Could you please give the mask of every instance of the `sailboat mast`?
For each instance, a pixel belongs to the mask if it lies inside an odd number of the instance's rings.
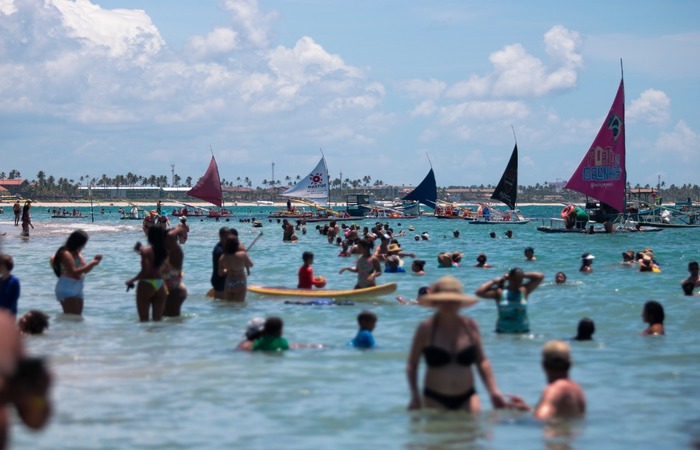
[[[624,115],[625,110],[624,85],[624,74],[623,63],[622,58],[620,58],[621,82],[623,87],[622,92],[622,106],[623,118],[622,137],[625,144],[625,148],[622,149],[625,155],[625,164],[626,166],[626,141],[625,137],[626,129],[626,125]],[[622,204],[624,209],[621,213],[623,214],[626,213],[627,207],[626,209],[627,201],[626,197],[627,195],[627,172],[625,167],[624,174],[624,188],[622,192],[623,200]]]

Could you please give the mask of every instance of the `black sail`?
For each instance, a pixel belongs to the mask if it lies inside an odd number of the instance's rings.
[[[507,166],[500,180],[491,197],[491,199],[499,201],[507,205],[512,210],[514,210],[517,200],[517,194],[518,182],[517,178],[518,170],[518,154],[517,143],[516,143]]]
[[[417,201],[431,208],[435,208],[437,200],[437,189],[435,176],[432,167],[428,174],[418,186],[411,192],[404,197],[403,200]]]

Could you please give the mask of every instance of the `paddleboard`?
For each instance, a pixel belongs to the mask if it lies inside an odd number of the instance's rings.
[[[397,287],[397,283],[387,283],[380,285],[361,289],[339,290],[317,289],[310,290],[308,289],[283,288],[279,287],[269,287],[249,285],[248,292],[266,296],[303,297],[328,298],[374,297],[390,294],[396,291]]]

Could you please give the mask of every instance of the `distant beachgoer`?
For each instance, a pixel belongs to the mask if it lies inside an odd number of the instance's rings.
[[[417,304],[421,297],[426,294],[430,292],[429,286],[423,286],[418,289],[416,299],[408,299],[400,295],[395,297],[398,302],[405,305],[410,304],[412,305]]]
[[[402,265],[401,267],[401,261],[398,256],[394,255],[390,255],[385,257],[385,266],[384,273],[405,273],[406,271]]]
[[[25,236],[29,236],[29,228],[32,227],[33,229],[30,212],[31,206],[31,200],[27,200],[24,205],[22,209],[21,219],[22,227],[22,234]]]
[[[140,322],[149,322],[149,314],[153,321],[161,321],[167,294],[165,284],[162,273],[168,257],[166,242],[166,232],[159,227],[151,227],[148,231],[148,240],[149,246],[142,246],[138,241],[134,249],[141,255],[140,270],[137,275],[125,281],[128,291],[136,284],[136,305]]]
[[[636,263],[634,258],[635,254],[634,250],[631,249],[624,252],[622,252],[622,258],[621,265],[634,266]]]
[[[184,253],[182,248],[179,244],[182,234],[187,234],[186,230],[188,229],[186,223],[181,223],[167,233],[166,241],[166,245],[168,253],[168,258],[164,268],[164,272],[163,276],[167,289],[167,293],[163,315],[167,317],[178,317],[181,313],[181,307],[188,295],[188,291],[183,281],[184,274],[183,270],[184,262]]]
[[[491,231],[489,234],[490,237],[495,239],[497,236],[495,232]]]
[[[142,223],[142,227],[144,234],[148,236],[148,233],[150,228],[155,226],[157,221],[158,217],[156,210],[151,210],[149,214],[145,216]]]
[[[592,319],[586,317],[581,319],[578,324],[577,329],[577,333],[573,340],[582,341],[592,340],[595,329],[595,325]]]
[[[265,323],[265,319],[260,317],[255,317],[248,321],[244,335],[245,339],[238,344],[237,350],[242,350],[251,351],[256,340],[262,337]]]
[[[455,277],[445,276],[432,285],[429,293],[419,298],[419,305],[436,308],[436,313],[431,317],[421,322],[415,331],[407,363],[407,376],[410,393],[409,409],[430,408],[445,410],[466,410],[474,413],[480,411],[480,401],[475,389],[476,385],[472,365],[476,368],[495,408],[503,408],[506,404],[496,384],[491,365],[484,352],[478,325],[472,318],[460,316],[459,309],[472,306],[478,302],[477,298],[463,294],[461,283]],[[418,375],[421,357],[425,357],[426,367],[422,395],[419,390]]]
[[[379,261],[371,252],[371,242],[365,239],[359,241],[358,246],[360,253],[360,257],[357,259],[355,267],[344,267],[339,270],[339,275],[346,271],[357,273],[357,282],[354,289],[366,288],[367,287],[376,286],[376,277],[380,276],[382,273],[381,265]]]
[[[474,266],[474,267],[483,268],[490,268],[494,267],[491,264],[487,263],[487,255],[483,253],[481,253],[477,256],[476,260],[477,262]]]
[[[534,411],[535,418],[545,420],[556,418],[575,418],[585,415],[586,409],[586,401],[583,389],[575,382],[569,378],[569,372],[571,365],[571,361],[569,345],[563,341],[549,341],[544,346],[542,352],[542,366],[547,378],[547,384]],[[527,411],[532,410],[519,396],[510,396],[509,407]]]
[[[589,273],[593,271],[592,267],[593,261],[595,258],[595,256],[589,253],[583,253],[581,257],[581,265],[579,269],[580,273],[581,272]]]
[[[639,266],[638,271],[641,272],[661,272],[661,270],[655,265],[651,256],[645,253],[638,262]]]
[[[293,240],[294,232],[294,226],[286,219],[284,219],[282,223],[283,235],[283,242],[290,242]]]
[[[659,302],[652,300],[645,302],[642,313],[642,320],[649,325],[645,330],[640,333],[642,335],[664,335],[665,333],[663,322],[665,318],[664,308]]]
[[[321,277],[314,277],[312,265],[314,260],[314,254],[309,251],[305,251],[302,255],[302,259],[303,263],[298,270],[298,284],[297,288],[304,289],[311,289],[314,287],[321,288],[325,286],[326,282],[325,278]]]
[[[265,320],[262,336],[254,342],[252,350],[255,351],[283,351],[289,349],[288,341],[282,336],[283,332],[283,321],[278,317],[270,317]]]
[[[511,239],[513,237],[513,233],[512,230],[508,230],[504,233],[508,239]]]
[[[48,421],[52,412],[50,390],[52,383],[51,375],[42,359],[26,357],[22,336],[16,326],[14,317],[6,311],[0,311],[0,449],[6,448],[9,438],[12,417],[17,417],[27,426],[35,431],[44,427]],[[9,407],[14,407],[16,414],[10,414]]]
[[[444,252],[439,254],[438,254],[437,258],[438,264],[438,268],[452,268],[457,266],[453,261],[451,253]]]
[[[460,233],[459,230],[455,229],[453,232],[453,236],[456,238],[459,238],[460,237]]]
[[[453,264],[458,267],[459,266],[464,255],[464,254],[457,251],[450,253],[452,260]]]
[[[425,261],[420,259],[414,259],[411,266],[411,271],[416,275],[425,275]]]
[[[555,274],[555,284],[560,285],[566,284],[567,278],[566,274],[563,272],[560,271]]]
[[[18,321],[19,330],[24,334],[28,334],[35,335],[42,334],[44,330],[49,328],[49,316],[41,311],[33,309],[24,314]]]
[[[157,202],[156,209],[157,214],[160,216],[162,215],[162,201],[158,200]]]
[[[524,250],[524,254],[526,261],[536,261],[537,259],[534,255],[534,249],[531,247],[526,247]]]
[[[350,345],[356,348],[368,349],[376,346],[374,338],[372,334],[377,322],[377,317],[375,313],[365,310],[358,314],[357,319],[359,330],[356,336],[350,341]]]
[[[239,244],[238,237],[231,234],[227,239],[224,248],[224,253],[220,258],[218,266],[219,276],[225,276],[224,300],[228,300],[241,302],[245,301],[247,290],[247,274],[249,269],[253,267],[253,263],[248,254]]]
[[[210,280],[212,287],[214,290],[214,297],[218,299],[223,299],[224,295],[226,276],[220,276],[218,271],[219,261],[224,252],[224,245],[230,234],[232,234],[232,230],[227,227],[221,227],[219,230],[219,240],[212,250],[212,263],[213,271]],[[237,232],[235,234],[237,237]]]
[[[347,239],[345,239],[341,241],[341,250],[339,254],[338,253],[338,257],[350,257],[351,255],[351,251],[349,247],[349,243]]]
[[[61,304],[64,314],[82,315],[84,303],[83,293],[84,285],[84,277],[102,261],[102,255],[96,254],[90,262],[86,263],[81,252],[89,240],[86,232],[82,230],[76,230],[70,234],[65,244],[59,248],[51,260],[52,268],[58,279],[55,289],[56,298]]]
[[[430,236],[428,232],[423,232],[421,235],[421,239],[424,240],[429,240],[430,238]]]
[[[5,310],[10,312],[13,316],[17,316],[17,306],[21,291],[20,282],[16,276],[12,275],[12,271],[14,267],[14,262],[12,256],[5,254],[0,254],[0,310]]]
[[[682,281],[681,284],[683,287],[685,295],[693,295],[694,288],[700,286],[700,267],[697,261],[692,261],[688,263],[688,268],[689,276]]]
[[[483,298],[496,300],[498,315],[496,326],[496,333],[526,333],[530,331],[527,309],[527,301],[529,296],[541,283],[544,278],[543,274],[539,272],[524,272],[519,268],[513,268],[505,275],[486,282],[476,290],[476,295]],[[506,288],[505,284],[506,280],[508,284]]]
[[[13,206],[14,220],[14,224],[15,226],[19,226],[20,220],[21,218],[22,208],[18,199],[16,201]]]

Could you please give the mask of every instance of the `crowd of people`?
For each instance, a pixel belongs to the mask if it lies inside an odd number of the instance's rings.
[[[434,284],[419,289],[415,300],[397,297],[399,303],[433,308],[435,313],[416,328],[408,355],[406,370],[410,396],[408,409],[427,408],[478,412],[483,407],[475,388],[474,367],[486,390],[492,407],[532,411],[536,418],[578,417],[586,413],[584,390],[568,376],[572,361],[569,343],[562,341],[550,341],[543,346],[541,364],[548,383],[534,409],[520,396],[500,393],[477,323],[459,312],[477,303],[478,298],[495,300],[496,309],[495,332],[514,334],[529,333],[528,299],[545,278],[543,273],[514,267],[505,274],[486,281],[476,289],[474,296],[463,293],[462,283],[452,275],[441,276]],[[30,427],[42,427],[51,412],[47,397],[51,379],[46,367],[33,361],[28,373],[23,371],[21,362],[26,360],[21,345],[21,334],[39,334],[49,328],[49,317],[41,311],[31,310],[17,320],[17,303],[21,293],[20,280],[12,274],[14,262],[10,255],[0,254],[0,311],[0,331],[7,341],[0,341],[0,398],[5,402],[0,409],[0,449],[7,430],[7,405],[14,405],[23,421]],[[128,291],[135,288],[136,308],[140,321],[146,321],[179,316],[188,293],[183,279],[184,247],[189,229],[183,219],[174,227],[148,226],[146,246],[137,241],[134,249],[141,259],[139,272],[124,282]],[[397,238],[406,233],[396,233],[386,224],[376,223],[373,228],[332,223],[316,228],[329,242],[341,248],[338,257],[356,257],[354,263],[340,268],[339,273],[350,272],[356,274],[355,289],[375,286],[381,274],[405,272],[403,259],[412,258],[410,272],[417,276],[426,276],[426,262],[402,248]],[[256,240],[247,248],[240,242],[235,228],[221,227],[212,254],[211,296],[226,301],[245,302],[247,290],[247,279],[254,264],[248,252]],[[84,310],[84,278],[101,264],[102,256],[98,254],[88,261],[81,253],[88,241],[87,232],[76,230],[49,260],[57,279],[55,295],[65,314],[81,315]],[[251,318],[237,349],[249,351],[284,351],[305,345],[289,343],[283,335],[284,325],[281,317]],[[379,318],[373,311],[362,311],[357,317],[358,332],[347,344],[355,348],[370,349],[377,346],[373,333]],[[664,308],[658,301],[650,300],[643,305],[642,320],[648,325],[640,335],[664,335]],[[314,253],[305,250],[301,256],[297,287],[301,289],[318,289],[325,287],[325,278],[313,276]],[[651,272],[661,270],[650,248],[640,252],[624,251],[622,264]],[[465,254],[455,251],[438,253],[436,270],[459,267]],[[683,292],[690,296],[700,284],[698,262],[688,263],[689,276],[681,281]],[[583,317],[578,324],[575,341],[593,340],[595,325],[591,318]],[[285,219],[282,224],[283,242],[295,242],[295,232],[306,224],[293,225]],[[594,255],[585,252],[581,257],[581,272],[593,272]],[[486,253],[478,253],[474,267],[489,269]],[[525,265],[537,261],[532,246],[524,249]],[[566,274],[559,272],[555,275],[555,285],[567,284]],[[421,389],[417,378],[422,360],[426,366]],[[431,237],[425,232],[415,237],[426,240]],[[25,390],[32,400],[23,399]],[[513,238],[509,229],[505,237]]]

